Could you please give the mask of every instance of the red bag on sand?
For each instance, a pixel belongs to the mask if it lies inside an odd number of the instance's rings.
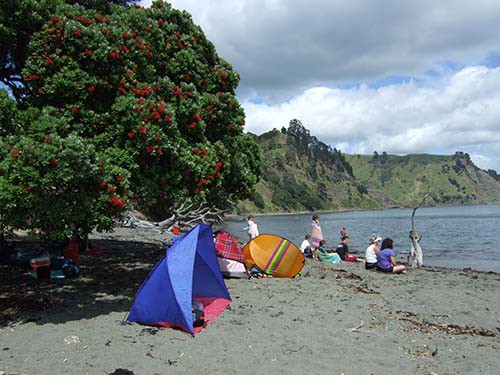
[[[72,259],[74,263],[78,265],[79,263],[79,247],[78,242],[76,239],[72,239],[68,245],[64,250],[64,258]]]

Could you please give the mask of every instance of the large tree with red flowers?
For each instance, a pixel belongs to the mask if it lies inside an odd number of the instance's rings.
[[[54,233],[82,230],[86,232],[95,227],[109,229],[111,216],[119,214],[133,203],[144,209],[153,209],[165,215],[177,204],[188,202],[199,203],[207,202],[213,207],[224,207],[229,200],[242,198],[250,195],[258,177],[260,159],[257,145],[243,133],[244,113],[235,96],[239,76],[228,63],[218,56],[214,47],[187,13],[173,9],[169,4],[158,1],[151,8],[110,6],[107,13],[77,5],[61,5],[46,21],[40,31],[32,36],[22,77],[28,93],[22,102],[29,104],[28,114],[17,110],[16,120],[0,119],[2,163],[0,167],[0,185],[6,191],[0,197],[6,205],[0,213],[0,220],[17,227],[32,226]],[[50,215],[50,225],[43,225],[42,215]],[[3,97],[0,105],[10,109],[7,98]],[[14,221],[16,208],[20,214]]]

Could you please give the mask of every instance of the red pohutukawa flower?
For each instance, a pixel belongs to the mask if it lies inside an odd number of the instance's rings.
[[[200,122],[202,119],[200,115],[199,114],[195,114],[194,116],[194,120],[198,122]]]
[[[163,150],[159,148],[159,149],[156,150],[156,154],[159,156],[163,155]]]
[[[107,183],[103,181],[102,180],[99,184],[99,185],[101,188],[105,188],[107,185]]]
[[[154,148],[154,146],[152,145],[147,145],[145,149],[147,153],[149,153],[153,152]]]
[[[56,166],[58,163],[58,159],[54,157],[53,157],[49,159],[50,164],[54,166]]]
[[[92,93],[95,91],[95,87],[94,85],[90,85],[88,88],[88,91]]]
[[[20,151],[16,150],[12,151],[12,155],[15,159],[16,158],[20,156]]]
[[[30,192],[31,187],[27,184],[27,186],[26,184],[24,189],[26,193],[27,191],[27,193]]]
[[[53,64],[53,60],[49,57],[45,60],[46,65],[51,65]]]
[[[123,208],[125,205],[125,201],[121,200],[118,196],[114,195],[108,199],[109,203],[115,207]]]
[[[79,112],[78,106],[77,108],[76,106],[71,108],[71,112],[75,114]]]
[[[147,127],[143,125],[141,125],[140,127],[139,125],[138,131],[139,129],[139,133],[144,134],[148,133],[147,132]]]
[[[182,92],[177,85],[174,85],[173,88],[173,92],[174,94],[179,96],[182,95]]]
[[[49,135],[45,135],[44,140],[45,142],[49,143],[51,140],[51,136]]]
[[[93,53],[91,50],[87,49],[88,50],[84,50],[86,51],[84,52],[87,57],[91,57]]]
[[[120,182],[124,181],[125,177],[124,179],[124,176],[119,175],[118,177],[117,175],[117,181]]]
[[[192,129],[196,127],[197,125],[197,123],[196,122],[192,122],[188,127],[190,129]]]
[[[128,138],[131,139],[135,138],[136,134],[134,131],[129,131],[127,134]]]

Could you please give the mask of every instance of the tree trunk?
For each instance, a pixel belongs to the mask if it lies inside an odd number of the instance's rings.
[[[124,219],[119,224],[126,227],[149,229],[156,229],[160,231],[171,231],[174,226],[179,228],[182,231],[187,231],[198,224],[202,223],[207,224],[219,223],[223,221],[226,210],[217,209],[206,204],[203,204],[195,206],[193,204],[183,205],[176,207],[172,210],[172,215],[164,220],[159,222],[153,222],[137,218],[132,211],[128,211]]]
[[[416,229],[415,217],[416,211],[424,202],[427,197],[428,197],[429,193],[426,193],[419,205],[414,208],[412,214],[412,228],[410,231],[409,235],[411,246],[410,253],[408,259],[408,266],[412,267],[415,266],[419,268],[423,266],[423,252],[419,243],[422,237],[418,233]]]

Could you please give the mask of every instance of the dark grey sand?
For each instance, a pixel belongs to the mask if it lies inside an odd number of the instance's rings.
[[[131,370],[135,375],[170,374],[337,374],[500,374],[500,274],[428,268],[413,270],[405,275],[390,275],[364,270],[362,264],[325,265],[309,260],[298,279],[271,278],[244,280],[226,280],[233,302],[214,322],[194,338],[182,331],[121,324],[133,301],[135,292],[164,251],[159,241],[165,237],[157,232],[119,229],[113,234],[95,236],[94,244],[111,251],[82,256],[82,278],[43,283],[19,277],[19,270],[0,268],[0,373],[47,374],[110,374],[119,368]]]

